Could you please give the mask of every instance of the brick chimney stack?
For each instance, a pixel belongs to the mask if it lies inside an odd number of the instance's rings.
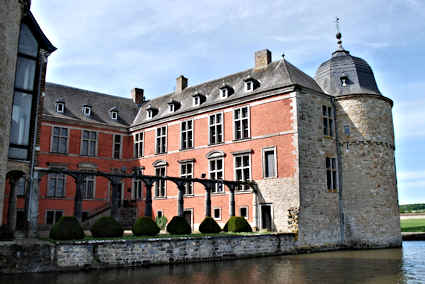
[[[188,79],[182,75],[180,75],[176,80],[176,93],[181,93],[186,87],[187,89],[188,83]]]
[[[267,49],[263,49],[265,50],[262,50],[255,52],[255,69],[259,69],[267,67],[267,65],[271,63],[272,56],[271,52]]]
[[[144,91],[143,89],[135,88],[131,90],[131,95],[134,103],[138,105],[139,106],[143,104],[145,102]]]

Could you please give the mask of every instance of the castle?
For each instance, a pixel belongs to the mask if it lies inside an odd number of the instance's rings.
[[[353,56],[342,47],[341,37],[338,33],[338,46],[329,60],[320,65],[313,79],[283,58],[272,63],[271,51],[263,50],[255,52],[253,68],[191,87],[184,76],[177,77],[175,92],[146,101],[143,89],[135,88],[128,99],[46,82],[41,121],[39,148],[36,161],[38,169],[57,168],[80,171],[95,171],[125,173],[135,171],[145,175],[226,180],[253,180],[257,186],[255,190],[246,186],[237,187],[233,196],[225,186],[218,184],[210,192],[211,215],[222,226],[232,214],[231,207],[236,215],[244,216],[256,230],[297,232],[299,244],[314,245],[344,245],[354,247],[400,246],[401,242],[394,154],[394,134],[392,118],[392,101],[379,92],[371,67],[363,59]],[[60,216],[74,214],[76,187],[73,179],[58,173],[51,173],[40,179],[38,223],[43,227],[53,224]],[[82,185],[82,198],[83,222],[89,222],[102,214],[109,214],[111,199],[111,183],[102,177],[86,176]],[[146,185],[139,179],[122,179],[120,194],[122,221],[131,220],[143,214],[146,204]],[[152,216],[176,216],[179,188],[170,181],[157,181],[153,187]],[[184,189],[184,216],[195,230],[205,216],[206,191],[199,183],[187,183]],[[18,199],[18,207],[23,208],[23,202]],[[4,220],[7,209],[4,205]]]

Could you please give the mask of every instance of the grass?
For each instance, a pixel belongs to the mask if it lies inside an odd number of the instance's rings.
[[[402,219],[404,220],[400,220],[401,224],[401,231],[404,232],[425,232],[425,219]]]

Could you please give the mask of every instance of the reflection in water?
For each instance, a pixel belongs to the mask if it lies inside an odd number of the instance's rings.
[[[330,252],[300,255],[271,257],[230,261],[191,264],[187,265],[154,266],[147,268],[123,269],[71,273],[50,273],[0,276],[0,283],[15,284],[66,284],[89,283],[100,284],[183,283],[200,283],[204,284],[215,283],[225,284],[230,283],[364,283],[425,283],[425,242],[403,242],[403,249],[394,249]]]

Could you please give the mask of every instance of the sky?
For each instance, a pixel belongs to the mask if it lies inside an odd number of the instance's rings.
[[[336,48],[335,31],[335,18],[339,17],[344,47],[353,55],[364,59],[372,66],[380,92],[394,101],[393,113],[396,143],[396,161],[400,204],[425,203],[425,68],[425,0],[375,0],[339,1],[313,0],[283,1],[219,0],[208,1],[194,0],[175,1],[127,0],[33,0],[31,9],[44,32],[58,49],[49,58],[47,81],[129,98],[132,87],[143,88],[148,99],[174,91],[176,78],[181,74],[189,78],[189,85],[194,85],[254,67],[254,51],[266,48],[273,52],[273,60],[279,60],[284,53],[285,59],[313,77],[318,66],[329,58]]]

